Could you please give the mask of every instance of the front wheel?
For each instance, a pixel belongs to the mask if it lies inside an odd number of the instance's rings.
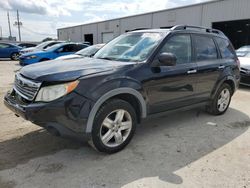
[[[224,114],[227,110],[230,104],[232,95],[233,94],[232,89],[227,83],[224,83],[219,89],[216,94],[215,96],[208,107],[207,106],[207,111],[212,114],[215,115],[220,115]]]
[[[135,131],[137,122],[136,121],[136,114],[134,108],[127,102],[123,100],[117,99],[113,99],[106,102],[99,110],[96,115],[93,126],[92,132],[92,136],[91,145],[97,150],[101,152],[112,153],[117,152],[121,150],[129,143],[133,136]]]
[[[17,52],[11,54],[11,60],[16,60],[14,61],[19,60],[19,53],[15,53]]]

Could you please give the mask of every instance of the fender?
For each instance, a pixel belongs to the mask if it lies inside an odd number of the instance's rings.
[[[140,104],[141,108],[141,117],[146,119],[147,113],[146,103],[142,95],[136,90],[131,88],[125,87],[122,88],[119,88],[112,90],[108,92],[98,99],[96,103],[94,105],[90,112],[87,122],[86,131],[86,133],[91,133],[94,120],[96,114],[98,110],[105,101],[114,96],[120,94],[130,94],[136,97],[138,100]]]
[[[218,90],[224,82],[229,80],[233,82],[234,84],[233,83],[234,87],[234,92],[237,88],[237,84],[234,77],[230,75],[228,76],[227,76],[220,80],[219,83],[216,84],[216,86],[213,91],[211,95],[211,98],[213,98],[217,92]]]

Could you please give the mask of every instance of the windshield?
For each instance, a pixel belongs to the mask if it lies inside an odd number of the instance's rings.
[[[102,46],[100,45],[93,45],[95,46],[91,46],[83,49],[75,53],[78,55],[85,56],[89,56],[89,57],[94,55]]]
[[[45,49],[42,50],[44,51],[53,51],[62,46],[62,43],[58,43],[60,44],[55,44]]]
[[[42,50],[44,46],[45,46],[51,42],[52,41],[46,41],[48,42],[44,42],[36,46],[37,49],[41,49]]]
[[[240,57],[250,57],[250,46],[244,46],[240,48],[236,51],[237,56]]]
[[[125,34],[120,36],[110,42],[97,52],[94,57],[95,58],[105,59],[119,61],[145,61],[150,55],[154,48],[158,45],[160,41],[163,37],[161,33],[141,33],[137,32],[139,33],[135,33]]]

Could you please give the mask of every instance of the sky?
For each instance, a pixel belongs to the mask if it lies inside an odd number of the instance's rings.
[[[21,33],[21,37],[23,41],[40,41],[47,37],[57,38],[57,29],[64,27],[105,20],[115,18],[132,15],[159,10],[181,6],[202,2],[206,1],[208,0],[130,0],[0,0],[0,37],[2,29],[2,37],[8,37],[9,33],[7,17],[7,11],[9,11],[11,25],[12,35],[18,37],[18,32],[17,27],[13,25],[17,19],[16,10],[19,10],[20,20],[22,22]]]

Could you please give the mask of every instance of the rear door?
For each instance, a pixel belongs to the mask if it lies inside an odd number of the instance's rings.
[[[149,101],[149,113],[156,113],[189,105],[195,103],[195,96],[196,92],[195,89],[195,85],[197,80],[196,73],[197,65],[192,59],[192,49],[191,36],[188,34],[177,34],[169,38],[158,53],[155,58],[154,63],[158,64],[158,56],[162,53],[172,53],[176,56],[177,60],[177,64],[174,66],[167,66],[151,67],[151,74],[148,80],[143,84],[147,92]]]
[[[209,98],[212,91],[216,84],[219,77],[225,66],[223,61],[221,61],[219,51],[216,46],[216,45],[215,41],[213,37],[208,35],[203,35],[193,34],[192,37],[194,46],[195,56],[195,60],[197,64],[197,74],[198,78],[197,83],[197,100],[201,101],[205,101]]]

